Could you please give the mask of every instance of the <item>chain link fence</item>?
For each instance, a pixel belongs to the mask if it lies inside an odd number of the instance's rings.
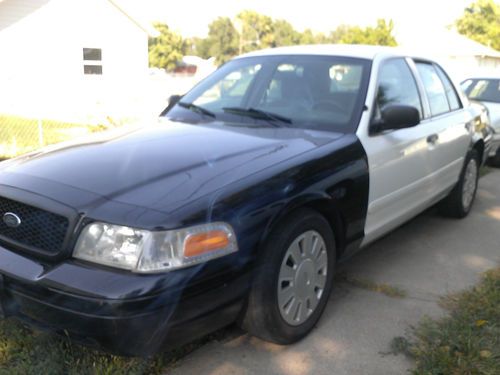
[[[101,125],[88,125],[51,120],[37,119],[29,119],[21,117],[0,114],[0,160],[17,156],[45,146],[70,140],[107,129],[107,126]]]

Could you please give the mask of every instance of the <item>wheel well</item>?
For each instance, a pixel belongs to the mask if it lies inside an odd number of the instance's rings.
[[[281,210],[281,211],[268,225],[260,239],[257,248],[261,248],[262,244],[266,241],[268,237],[273,231],[276,226],[286,217],[297,210],[305,208],[313,210],[317,212],[327,220],[334,235],[337,257],[340,257],[344,251],[346,246],[346,222],[340,206],[339,208],[339,202],[335,199],[323,197],[317,197],[314,199],[300,202],[296,202]]]
[[[303,205],[302,207],[310,208],[318,212],[326,218],[329,223],[334,235],[337,252],[336,250],[337,259],[341,255],[345,247],[345,227],[344,220],[338,208],[333,202],[329,201],[321,200],[310,202]]]

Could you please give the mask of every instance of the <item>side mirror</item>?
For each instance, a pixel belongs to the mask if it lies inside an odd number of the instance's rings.
[[[160,114],[160,116],[164,116],[165,115],[182,99],[183,95],[173,95],[171,96],[170,96],[168,105]]]
[[[383,107],[381,111],[381,120],[378,121],[371,126],[373,132],[378,132],[386,130],[391,130],[407,128],[415,126],[420,123],[420,115],[418,109],[412,106],[394,104],[390,104]]]

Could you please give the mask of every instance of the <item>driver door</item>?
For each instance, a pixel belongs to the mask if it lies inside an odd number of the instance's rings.
[[[433,188],[432,176],[433,171],[429,163],[429,155],[428,138],[433,130],[428,127],[418,125],[414,127],[394,130],[389,130],[370,135],[359,135],[367,154],[370,173],[370,182],[368,211],[365,226],[365,237],[363,245],[376,239],[398,226],[413,216],[425,207],[430,198]],[[419,109],[421,119],[424,113],[421,95],[412,71],[404,58],[392,58],[382,62],[379,70],[377,92],[374,105],[373,122],[379,118],[381,107],[390,104],[400,104],[413,106]]]

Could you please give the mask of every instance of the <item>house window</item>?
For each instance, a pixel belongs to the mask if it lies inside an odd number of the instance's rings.
[[[89,74],[93,74],[102,75],[102,66],[100,65],[84,65],[84,74],[88,75]]]
[[[99,48],[83,48],[83,52],[84,72],[85,75],[102,75],[102,50]]]

